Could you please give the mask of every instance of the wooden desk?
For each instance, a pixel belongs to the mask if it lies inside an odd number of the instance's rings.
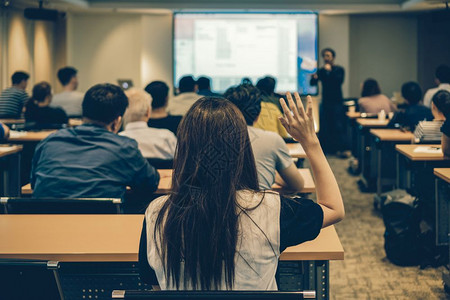
[[[10,132],[10,136],[8,140],[10,142],[16,143],[29,142],[39,142],[47,137],[52,133],[56,132],[56,130],[44,130],[42,131],[22,131],[24,132],[12,131]]]
[[[360,125],[364,127],[371,127],[369,128],[381,127],[379,128],[385,127],[388,125],[389,121],[388,119],[383,120],[379,120],[374,118],[358,118],[356,122]]]
[[[356,119],[361,117],[361,113],[359,112],[352,112],[348,111],[347,113],[346,111],[346,116],[351,119]]]
[[[287,146],[289,150],[289,154],[294,158],[300,158],[302,159],[307,158],[306,154],[300,143],[288,143]]]
[[[403,155],[412,161],[439,161],[450,160],[450,158],[446,157],[444,157],[442,151],[439,153],[428,153],[414,152],[414,150],[418,147],[423,147],[427,146],[431,147],[440,148],[442,147],[438,144],[422,145],[424,144],[417,144],[413,145],[396,145],[396,150]]]
[[[0,122],[6,125],[17,124],[23,124],[25,123],[25,119],[0,119]]]
[[[299,168],[298,170],[304,180],[304,187],[301,192],[302,193],[314,193],[315,191],[315,184],[310,170],[306,168]],[[271,186],[274,191],[281,192],[282,188],[279,184],[275,184]]]
[[[160,181],[158,187],[158,189],[153,193],[157,195],[162,195],[167,194],[170,192],[171,188],[172,174],[173,170],[171,169],[162,169],[158,171],[160,175]],[[31,184],[29,183],[21,187],[21,194],[25,196],[30,196],[33,194],[33,190],[31,188]],[[130,191],[130,187],[127,187],[127,191]]]
[[[83,122],[81,118],[69,118],[69,120],[68,125],[72,127],[81,125]]]
[[[0,189],[0,194],[3,196],[12,197],[16,197],[20,195],[20,167],[21,153],[23,149],[23,145],[0,145],[0,168],[2,177]]]
[[[408,131],[404,131],[397,129],[370,129],[370,133],[372,136],[370,149],[372,150],[370,154],[370,161],[368,161],[370,173],[364,172],[365,166],[362,166],[364,176],[366,181],[370,181],[376,178],[376,190],[378,197],[382,192],[383,186],[388,184],[392,186],[395,184],[395,144],[400,143],[410,143],[414,138],[414,134]]]
[[[450,183],[450,168],[435,168],[434,171],[434,175],[446,182],[449,183]]]

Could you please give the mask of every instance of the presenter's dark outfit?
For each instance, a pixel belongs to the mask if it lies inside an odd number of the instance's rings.
[[[319,79],[322,83],[322,102],[320,108],[320,121],[319,138],[325,153],[333,154],[337,151],[342,151],[346,150],[345,123],[345,110],[343,105],[342,84],[344,80],[345,72],[343,68],[334,64],[329,72],[322,67],[317,71],[318,79],[311,78],[310,83],[312,85],[317,85]]]

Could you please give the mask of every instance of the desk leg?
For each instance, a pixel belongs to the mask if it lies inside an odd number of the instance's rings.
[[[380,147],[377,147],[377,195],[380,196],[382,192],[382,165],[381,161],[382,157],[382,152],[381,145],[377,145]]]
[[[7,168],[3,172],[4,196],[11,197],[20,197],[20,159],[21,157],[20,152],[16,154],[12,155],[7,163]]]
[[[308,264],[309,268],[308,272],[309,276],[309,290],[316,290],[316,299],[320,300],[323,299],[329,299],[329,261],[309,261]]]

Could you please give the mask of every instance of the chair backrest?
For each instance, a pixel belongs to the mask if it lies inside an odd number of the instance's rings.
[[[301,291],[291,292],[269,291],[137,291],[115,290],[112,295],[112,299],[144,299],[155,300],[164,299],[168,300],[183,299],[214,299],[218,300],[222,299],[225,300],[229,299],[238,300],[261,299],[270,300],[293,299],[316,299],[316,291]]]
[[[3,206],[2,211],[6,214],[117,214],[122,213],[122,199],[118,198],[38,198],[24,198],[2,197],[0,199],[0,206]]]
[[[156,158],[147,158],[148,163],[152,165],[154,168],[159,169],[173,169],[173,158],[172,160],[168,160]]]
[[[59,286],[58,272],[57,271],[59,266],[58,262],[14,259],[0,259],[0,299],[60,299],[61,297]]]

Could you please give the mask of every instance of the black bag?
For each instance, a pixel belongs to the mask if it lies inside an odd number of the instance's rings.
[[[397,190],[390,193],[383,201],[382,210],[383,220],[386,228],[384,236],[385,240],[384,248],[388,259],[393,263],[400,266],[411,266],[420,264],[420,244],[419,240],[420,232],[420,218],[417,206],[417,199],[411,196],[404,191]]]

